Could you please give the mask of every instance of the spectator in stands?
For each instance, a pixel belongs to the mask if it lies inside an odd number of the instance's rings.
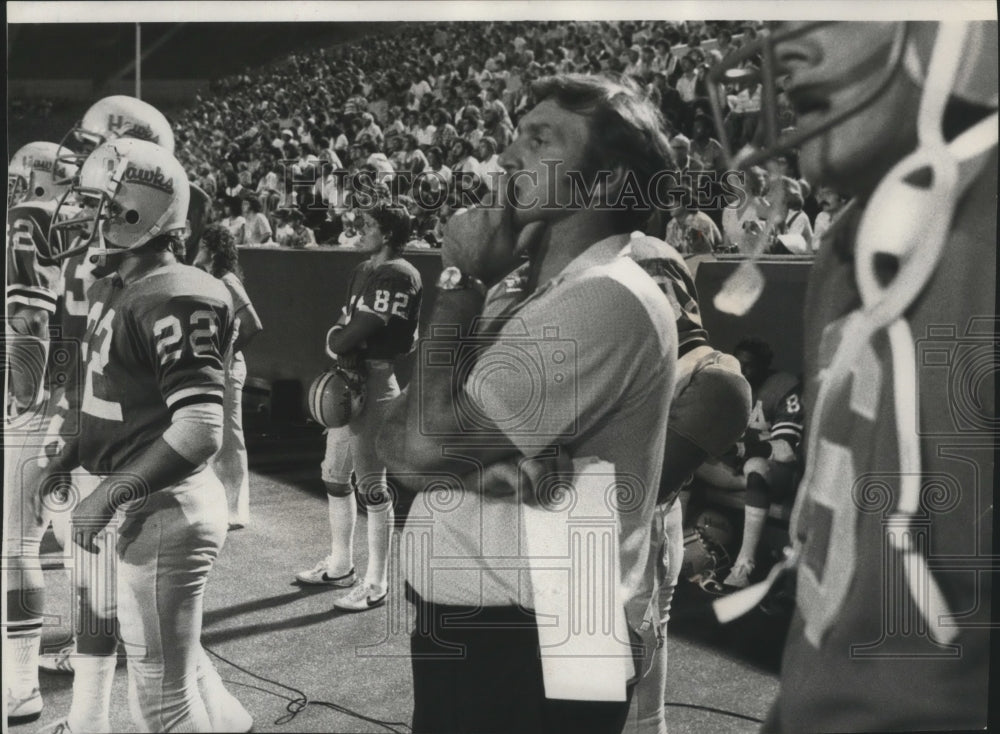
[[[685,104],[690,106],[694,102],[696,95],[696,87],[699,80],[694,56],[690,53],[681,58],[680,64],[682,71],[681,77],[677,81],[675,86],[682,100]]]
[[[770,204],[762,197],[767,184],[767,173],[763,168],[754,167],[745,173],[744,198],[733,201],[727,201],[722,214],[722,234],[726,249],[744,253],[749,252],[755,243],[754,237],[763,232],[765,219]]]
[[[713,59],[713,63],[721,62],[724,58],[734,51],[735,49],[732,43],[732,34],[727,28],[721,28],[717,36],[717,43],[715,48],[709,52]]]
[[[407,134],[404,138],[404,150],[403,169],[415,176],[425,170],[429,165],[428,160],[424,152],[419,146],[416,136],[412,134]]]
[[[193,264],[223,281],[233,299],[233,316],[239,327],[226,351],[224,360],[225,378],[223,439],[221,448],[212,461],[213,469],[226,490],[229,513],[229,530],[244,528],[250,522],[248,460],[242,424],[242,393],[247,371],[243,350],[264,327],[243,285],[236,244],[227,228],[219,225],[209,225],[202,234]]]
[[[495,108],[489,108],[484,112],[483,130],[483,134],[493,139],[496,144],[496,152],[501,154],[510,142],[513,136],[513,130],[509,123],[503,117],[506,111],[501,112]]]
[[[418,124],[416,134],[418,142],[421,146],[431,146],[433,143],[434,135],[437,129],[436,125],[432,123],[430,114],[426,112],[421,112],[418,117]]]
[[[439,107],[434,116],[435,131],[432,136],[431,144],[445,150],[449,150],[454,139],[458,134],[455,126],[451,124],[448,113],[443,109]]]
[[[671,219],[667,226],[663,239],[683,255],[711,254],[722,247],[722,237],[716,225],[705,213],[693,209],[695,199],[693,188],[685,187],[674,195],[675,205],[669,209]]]
[[[692,185],[697,186],[697,182],[692,177],[693,172],[705,170],[702,161],[691,154],[691,140],[682,134],[678,134],[670,140],[670,147],[674,169],[680,176],[685,185]]]
[[[260,199],[251,196],[243,200],[243,216],[246,220],[246,238],[245,243],[249,245],[261,245],[271,241],[271,224],[264,215],[263,206]]]
[[[781,224],[774,251],[781,253],[785,252],[793,254],[808,254],[812,252],[813,231],[807,215],[803,211],[804,197],[802,181],[785,176],[780,179],[781,195],[774,197],[779,211],[776,217],[780,217]]]
[[[224,196],[230,200],[237,200],[242,196],[244,189],[235,170],[229,167],[225,172],[226,187],[223,191]]]
[[[236,245],[246,244],[247,238],[247,221],[243,214],[244,200],[235,197],[231,197],[226,200],[225,204],[227,216],[221,220],[221,224],[225,227],[232,237]]]
[[[817,251],[821,239],[832,223],[843,208],[848,199],[829,186],[820,186],[817,192],[817,197],[821,210],[816,217],[811,245],[812,251]]]
[[[317,246],[313,230],[304,224],[304,215],[299,209],[281,209],[276,214],[276,219],[278,223],[275,233],[275,239],[280,246],[296,249],[303,249]]]
[[[355,247],[360,239],[360,234],[356,228],[356,213],[349,211],[342,216],[343,230],[338,238],[337,244],[341,247]]]
[[[361,113],[361,126],[357,136],[358,140],[367,136],[380,147],[384,143],[384,138],[383,131],[375,121],[373,114],[369,112]]]
[[[699,112],[695,114],[692,126],[692,138],[690,142],[690,153],[692,158],[699,161],[701,169],[712,171],[720,174],[727,169],[726,155],[721,143],[712,136],[714,126],[710,117],[703,113]]]
[[[480,169],[479,162],[475,156],[475,147],[472,142],[465,138],[459,137],[454,140],[451,149],[451,168],[453,175],[468,177],[472,175],[480,176]]]
[[[499,157],[497,153],[497,143],[491,136],[484,136],[480,139],[476,154],[479,162],[478,173],[486,187],[491,190],[504,170],[499,163]]]
[[[395,168],[383,152],[378,142],[369,139],[362,143],[361,147],[365,165],[375,170],[376,180],[380,182],[390,183],[395,174]]]
[[[755,65],[749,64],[746,68],[747,74],[737,82],[735,94],[726,95],[729,111],[724,121],[727,136],[733,149],[738,150],[753,140],[756,133],[761,107],[761,99],[762,87],[759,81],[759,71]]]

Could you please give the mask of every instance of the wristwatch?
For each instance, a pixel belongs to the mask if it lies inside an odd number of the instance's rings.
[[[480,280],[463,272],[458,268],[454,266],[450,266],[443,269],[439,277],[437,284],[437,289],[445,291],[453,291],[471,289],[475,290],[481,295],[485,297],[487,289],[484,283]]]

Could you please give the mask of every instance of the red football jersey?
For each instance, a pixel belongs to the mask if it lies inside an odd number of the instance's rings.
[[[373,313],[384,321],[385,327],[369,338],[361,354],[366,359],[391,360],[412,350],[417,334],[422,289],[421,278],[415,267],[402,258],[396,258],[374,266],[369,259],[359,264],[353,272],[349,283],[348,298],[344,313],[350,316],[359,311]]]
[[[97,281],[87,294],[90,305],[84,359],[86,363],[81,411],[80,453],[82,466],[93,474],[108,474],[121,468],[163,434],[171,421],[171,411],[196,402],[222,402],[224,389],[223,355],[233,333],[232,299],[222,282],[197,268],[173,263],[151,272],[125,286],[117,275]]]
[[[768,376],[760,387],[752,393],[752,408],[746,434],[747,439],[761,441],[766,440],[785,439],[794,450],[798,445],[803,433],[803,412],[800,380],[789,373],[775,372]]]

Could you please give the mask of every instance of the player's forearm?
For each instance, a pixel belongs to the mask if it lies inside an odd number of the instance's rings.
[[[145,496],[176,484],[194,473],[218,451],[222,442],[223,412],[221,403],[205,402],[185,406],[176,410],[173,415],[171,424],[161,437],[125,465],[121,467],[102,484],[108,493],[108,501],[113,509],[124,501],[139,496]]]
[[[234,345],[235,351],[241,351],[251,342],[253,338],[263,330],[263,326],[257,313],[252,306],[246,306],[238,311],[239,322],[239,331]]]
[[[138,456],[103,480],[97,491],[104,491],[109,506],[113,509],[117,509],[126,501],[147,497],[153,493],[177,484],[195,472],[198,467],[180,454],[163,439],[159,438]]]

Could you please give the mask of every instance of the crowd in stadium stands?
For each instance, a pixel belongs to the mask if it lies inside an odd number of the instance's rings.
[[[794,155],[784,162],[783,197],[769,196],[767,177],[759,168],[738,185],[746,195],[736,197],[718,182],[726,170],[725,154],[716,134],[707,90],[709,66],[756,38],[762,24],[738,22],[601,21],[589,22],[420,23],[390,35],[368,37],[328,49],[294,53],[269,66],[213,81],[208,90],[172,120],[177,136],[177,155],[193,182],[205,190],[215,203],[213,218],[228,227],[239,245],[269,245],[289,247],[350,246],[358,239],[353,220],[363,185],[380,180],[409,207],[414,220],[412,247],[438,247],[447,216],[489,191],[500,155],[515,135],[518,118],[533,106],[531,82],[556,73],[610,73],[630,77],[657,103],[668,129],[677,173],[686,174],[681,205],[654,213],[646,232],[667,240],[682,253],[745,252],[752,246],[776,200],[784,213],[768,247],[775,253],[812,254],[818,243],[818,233],[843,201],[833,191],[821,196],[798,176]],[[761,106],[760,58],[745,60],[746,75],[721,89],[725,132],[734,151],[755,138]],[[698,174],[713,172],[709,203],[701,199]],[[778,121],[783,128],[795,125],[789,107]]]

